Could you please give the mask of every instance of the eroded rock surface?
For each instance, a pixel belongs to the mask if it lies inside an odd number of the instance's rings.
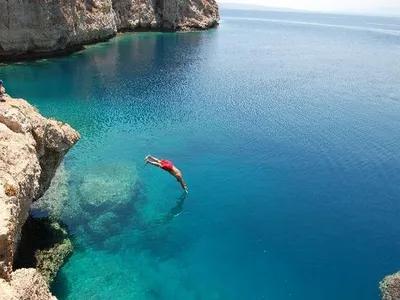
[[[40,275],[34,274],[35,270],[31,271],[24,277],[19,270],[12,272],[13,261],[22,228],[28,216],[29,207],[33,201],[43,195],[44,191],[48,188],[56,170],[66,153],[79,139],[79,134],[67,124],[45,118],[38,113],[37,109],[22,99],[12,99],[7,95],[3,97],[7,102],[0,102],[0,277],[11,284],[15,289],[22,289],[23,282],[41,282]],[[17,299],[28,299],[23,294]],[[45,298],[28,298],[31,299],[51,299]],[[25,289],[29,291],[28,285]]]
[[[46,282],[40,274],[34,269],[20,269],[13,272],[12,280],[8,282],[3,279],[0,279],[0,300],[57,300],[57,298],[52,295],[49,290]]]
[[[119,31],[124,30],[147,29],[187,30],[196,29],[204,29],[216,26],[219,21],[218,7],[215,0],[66,0],[62,1],[44,0],[9,0],[0,2],[0,59],[4,60],[20,57],[24,58],[44,56],[50,53],[64,52],[79,49],[85,44],[106,40],[113,36]]]

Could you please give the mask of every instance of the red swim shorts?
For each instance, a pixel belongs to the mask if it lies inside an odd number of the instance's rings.
[[[162,161],[161,159],[161,168],[169,172],[172,171],[173,167],[173,166],[172,162],[171,162],[167,160],[163,159]]]

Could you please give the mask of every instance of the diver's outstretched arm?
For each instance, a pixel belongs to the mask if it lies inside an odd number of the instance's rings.
[[[147,159],[146,162],[147,163],[149,163],[156,166],[161,168],[161,163],[153,161]]]
[[[182,177],[179,177],[178,180],[185,192],[188,193],[188,189]]]

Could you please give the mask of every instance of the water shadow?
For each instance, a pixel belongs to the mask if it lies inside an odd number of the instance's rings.
[[[170,226],[172,221],[182,213],[186,197],[186,193],[183,193],[176,201],[175,205],[166,213],[154,219],[147,220],[142,218],[138,212],[135,226],[130,226],[128,231],[120,235],[108,239],[108,243],[111,245],[112,243],[117,244],[113,248],[107,250],[115,251],[119,249],[134,249],[140,252],[144,251],[150,253],[151,257],[156,257],[161,260],[166,260],[175,256],[180,252],[185,250],[190,242],[191,237],[187,235],[184,231],[178,230],[173,226]]]
[[[167,214],[160,218],[152,222],[152,225],[155,226],[161,225],[165,225],[171,222],[174,218],[179,216],[183,210],[184,204],[187,194],[185,193],[183,193],[178,199],[174,207],[172,207],[170,211]]]

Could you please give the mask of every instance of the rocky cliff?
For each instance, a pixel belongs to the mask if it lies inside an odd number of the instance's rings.
[[[117,31],[143,29],[178,30],[204,29],[216,26],[219,20],[218,7],[215,0],[6,0],[0,2],[0,60],[14,59],[20,57],[36,57],[79,49],[82,45],[99,41],[106,40],[115,35]]]
[[[12,289],[24,290],[24,279],[29,286],[25,289],[35,291],[41,287],[33,287],[33,282],[38,282],[39,286],[45,281],[32,269],[18,270],[13,272],[13,262],[20,236],[21,229],[28,217],[28,212],[32,201],[40,197],[49,186],[56,170],[66,153],[79,140],[79,134],[68,125],[54,120],[47,119],[40,115],[35,108],[22,99],[13,99],[7,96],[2,97],[6,102],[0,102],[0,278],[4,279],[0,284],[0,295],[4,294],[6,289],[9,289],[10,295],[16,295],[17,299],[28,299],[23,297],[17,297],[18,293]],[[44,296],[36,299],[51,299]]]

